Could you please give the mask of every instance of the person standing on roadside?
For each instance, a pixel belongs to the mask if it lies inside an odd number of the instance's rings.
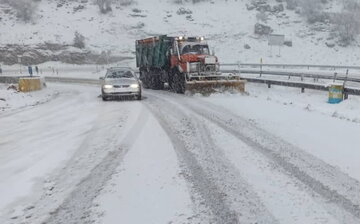
[[[33,72],[32,67],[30,64],[28,67],[28,72],[31,78],[33,76]]]
[[[39,70],[38,66],[35,66],[35,70],[37,74],[38,76],[39,74]]]

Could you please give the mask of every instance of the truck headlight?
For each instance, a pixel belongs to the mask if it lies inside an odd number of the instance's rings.
[[[210,56],[206,57],[205,58],[205,64],[216,64],[216,57]]]
[[[198,63],[191,63],[190,62],[189,67],[190,72],[197,72],[198,70]]]
[[[105,89],[109,89],[113,88],[113,85],[104,85],[103,88]]]
[[[133,88],[139,88],[139,84],[131,84],[130,87]]]

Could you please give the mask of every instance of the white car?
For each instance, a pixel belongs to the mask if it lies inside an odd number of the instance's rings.
[[[138,100],[142,100],[142,89],[140,80],[136,76],[134,71],[130,68],[114,67],[116,68],[109,68],[105,76],[99,79],[103,80],[101,89],[102,93],[102,99],[105,101],[109,99],[119,98],[125,96],[131,96]]]

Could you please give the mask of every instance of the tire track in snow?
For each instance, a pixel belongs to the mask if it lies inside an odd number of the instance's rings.
[[[193,98],[190,99],[183,96],[170,93],[160,92],[155,93],[151,92],[153,95],[171,103],[175,102],[187,108],[195,113],[220,127],[274,162],[285,170],[289,175],[294,177],[325,199],[328,205],[325,205],[338,220],[345,223],[360,223],[360,183],[356,180],[343,173],[336,168],[307,153],[261,129],[255,126],[246,120],[221,107]],[[342,212],[346,210],[347,214]],[[330,209],[329,205],[333,205]]]
[[[162,107],[163,102],[155,98],[146,100],[148,107],[170,138],[181,162],[185,164],[186,170],[189,175],[185,176],[191,184],[195,194],[200,194],[201,198],[209,209],[212,216],[211,220],[215,223],[262,223],[267,224],[274,223],[278,223],[277,221],[264,206],[248,184],[242,179],[237,171],[225,157],[212,141],[208,130],[201,122],[188,116],[177,107]]]
[[[40,223],[92,223],[88,220],[90,208],[93,206],[92,201],[98,194],[106,182],[111,176],[137,138],[137,134],[142,127],[143,122],[147,122],[148,114],[140,104],[140,111],[135,121],[124,135],[120,135],[124,121],[128,119],[129,111],[123,108],[121,114],[119,114],[119,107],[113,104],[104,104],[103,110],[98,119],[90,131],[86,134],[87,136],[70,160],[65,164],[63,168],[55,172],[45,183],[45,191],[37,202],[30,205],[31,209],[25,210],[23,216],[8,222],[11,223]],[[133,103],[138,104],[138,102]]]
[[[111,177],[114,173],[116,169],[121,163],[126,154],[137,139],[137,134],[141,129],[143,124],[148,120],[149,116],[142,107],[141,113],[140,113],[136,122],[132,127],[124,138],[123,142],[115,149],[109,152],[107,156],[97,165],[91,170],[90,174],[81,181],[74,190],[56,210],[51,213],[51,217],[45,223],[61,224],[65,223],[69,224],[88,223],[93,223],[89,219],[93,200],[95,199],[102,189],[104,185]]]

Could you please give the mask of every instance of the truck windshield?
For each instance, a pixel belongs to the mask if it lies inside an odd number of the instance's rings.
[[[200,45],[188,45],[184,46],[182,50],[182,54],[198,54],[209,55],[209,50],[207,45],[202,45],[198,44]]]
[[[106,76],[106,78],[112,79],[123,78],[134,78],[134,76],[132,72],[130,71],[113,71],[109,72]]]

